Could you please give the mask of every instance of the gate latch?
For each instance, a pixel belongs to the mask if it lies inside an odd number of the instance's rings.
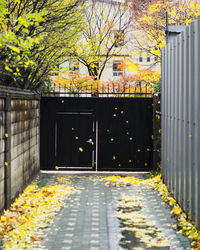
[[[94,143],[92,139],[93,138],[90,138],[85,142],[90,144],[93,145],[94,145]]]

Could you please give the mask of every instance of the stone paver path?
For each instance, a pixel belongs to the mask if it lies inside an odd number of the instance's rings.
[[[86,250],[101,250],[136,249],[157,249],[159,248],[147,248],[137,240],[137,242],[128,238],[125,232],[122,231],[120,221],[116,216],[118,199],[122,193],[129,195],[136,193],[140,191],[138,186],[116,187],[106,187],[102,181],[98,181],[98,176],[91,178],[91,176],[73,176],[71,179],[72,183],[76,189],[81,191],[72,195],[70,199],[66,199],[65,204],[60,211],[52,224],[46,230],[44,239],[41,243],[41,246],[46,249],[57,250],[55,249]],[[144,207],[142,209],[143,214],[155,221],[157,227],[165,236],[170,242],[170,247],[162,247],[161,249],[190,249],[190,244],[188,239],[177,232],[170,226],[176,222],[171,216],[168,208],[158,195],[157,191],[147,189],[143,189],[142,191]],[[47,175],[43,175],[41,178],[40,185],[43,186],[49,184],[53,184],[57,176]]]

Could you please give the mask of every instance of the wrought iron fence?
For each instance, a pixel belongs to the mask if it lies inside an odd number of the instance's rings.
[[[96,85],[87,84],[83,84],[79,86],[73,86],[73,84],[69,85],[68,87],[64,86],[60,86],[55,84],[48,86],[47,90],[42,93],[43,96],[72,97],[152,97],[152,87],[150,88],[148,84],[141,83],[139,84],[126,83],[121,84],[117,84],[111,83],[102,85],[97,83]]]

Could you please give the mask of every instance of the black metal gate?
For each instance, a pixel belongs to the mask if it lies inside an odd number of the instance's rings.
[[[41,160],[41,169],[50,170],[58,169],[63,170],[93,170],[106,171],[110,170],[115,171],[138,171],[151,170],[152,166],[152,142],[153,126],[152,117],[153,113],[152,106],[152,98],[145,97],[125,98],[115,98],[81,97],[41,97],[41,140],[40,144]]]

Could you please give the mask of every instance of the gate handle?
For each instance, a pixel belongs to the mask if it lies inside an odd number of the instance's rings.
[[[93,138],[90,138],[85,142],[93,145],[94,143],[92,139]]]

